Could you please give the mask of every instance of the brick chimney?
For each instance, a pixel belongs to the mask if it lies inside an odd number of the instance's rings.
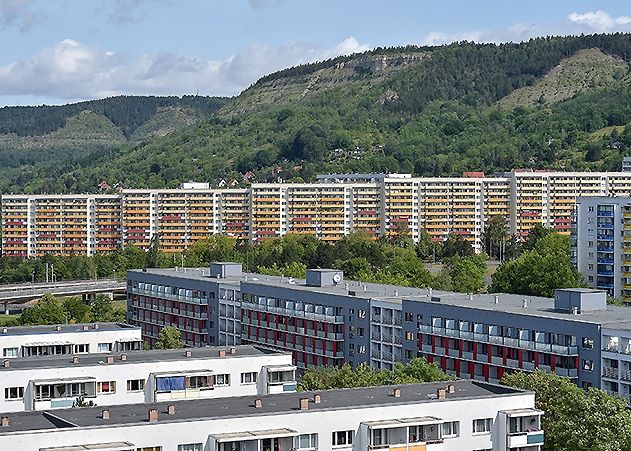
[[[192,350],[188,349],[186,350],[185,351],[185,357],[192,357]]]
[[[299,409],[302,410],[308,410],[309,406],[309,399],[307,398],[301,398],[299,402]]]
[[[220,357],[224,357],[226,356],[226,352],[225,349],[222,349],[218,351],[218,356]]]
[[[455,386],[453,384],[449,384],[447,387],[447,392],[450,394],[454,394],[455,392]]]
[[[108,355],[106,358],[106,363],[109,364],[113,364],[114,362],[114,356],[112,355]]]
[[[154,408],[148,410],[148,421],[151,422],[157,422],[158,420],[158,410]]]
[[[171,404],[170,403],[167,407],[167,414],[170,415],[174,415],[176,413],[176,409],[175,405]]]
[[[444,399],[446,396],[446,390],[443,388],[439,388],[437,391],[437,398],[440,399]]]
[[[82,330],[85,331],[87,331],[89,328],[90,327],[86,324],[82,326]]]
[[[109,409],[103,409],[101,413],[101,415],[102,419],[107,420],[111,419],[110,418],[110,413]]]
[[[5,359],[3,362],[3,367],[5,368],[9,368],[11,364],[10,361],[11,360]]]
[[[394,388],[393,391],[393,397],[398,398],[401,396],[401,389],[399,388]]]
[[[314,394],[313,401],[316,404],[320,404],[321,402],[321,395],[319,394]]]
[[[236,347],[233,346],[229,348],[229,353],[232,355],[236,354]]]
[[[0,418],[0,426],[3,427],[8,427],[10,423],[9,421],[9,417],[8,416],[4,416]]]
[[[127,354],[121,354],[120,356],[120,360],[122,361],[126,361],[127,359]]]
[[[262,408],[262,400],[260,398],[256,398],[254,404],[255,408]]]
[[[72,363],[74,364],[78,364],[79,362],[79,357],[77,356],[73,356],[72,359]]]

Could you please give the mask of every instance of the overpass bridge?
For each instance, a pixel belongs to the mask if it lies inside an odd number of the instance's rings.
[[[56,296],[65,297],[82,295],[84,298],[93,297],[97,294],[108,293],[108,294],[123,293],[126,291],[126,281],[122,281],[114,279],[102,279],[100,280],[83,280],[65,281],[41,283],[29,283],[5,285],[0,285],[0,305],[4,305],[4,311],[6,312],[9,304],[22,304],[40,298],[46,293],[50,293]]]

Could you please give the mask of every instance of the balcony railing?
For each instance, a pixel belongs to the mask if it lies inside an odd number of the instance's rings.
[[[568,346],[537,342],[526,340],[499,336],[466,331],[462,331],[455,329],[449,329],[428,325],[420,325],[420,332],[440,336],[470,340],[530,350],[540,351],[564,355],[578,355],[578,350],[577,346]]]

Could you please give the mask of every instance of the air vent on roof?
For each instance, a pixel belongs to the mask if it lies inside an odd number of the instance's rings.
[[[439,297],[433,296],[429,299],[433,302],[441,302],[441,298]]]

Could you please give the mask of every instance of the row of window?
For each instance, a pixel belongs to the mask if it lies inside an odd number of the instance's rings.
[[[74,345],[63,345],[23,346],[23,353],[25,357],[34,356],[61,355],[66,354],[86,354],[90,352],[90,344],[76,344]],[[119,351],[126,351],[141,350],[141,345],[140,341],[135,342],[119,342]],[[10,347],[8,348],[3,348],[3,357],[8,358],[19,357],[19,347]],[[113,346],[111,342],[97,344],[97,352],[101,353],[112,352]]]
[[[50,399],[54,395],[53,388],[57,385],[65,385],[64,390],[58,394],[66,396],[77,396],[86,394],[86,390],[85,383],[76,383],[72,384],[64,384],[38,385],[35,389],[35,399],[38,400]],[[96,383],[96,394],[107,394],[116,392],[116,381],[100,381]],[[5,399],[10,400],[23,399],[24,395],[24,387],[5,387]],[[144,390],[145,386],[145,379],[133,379],[127,381],[127,392],[138,392]],[[189,378],[189,388],[202,388],[208,386],[206,376],[194,376]],[[246,372],[240,374],[241,384],[245,385],[257,383],[258,374],[255,372]],[[214,376],[214,386],[230,386],[230,374],[218,374]],[[282,381],[283,373],[272,373],[272,375],[279,374],[270,382],[277,382]]]

